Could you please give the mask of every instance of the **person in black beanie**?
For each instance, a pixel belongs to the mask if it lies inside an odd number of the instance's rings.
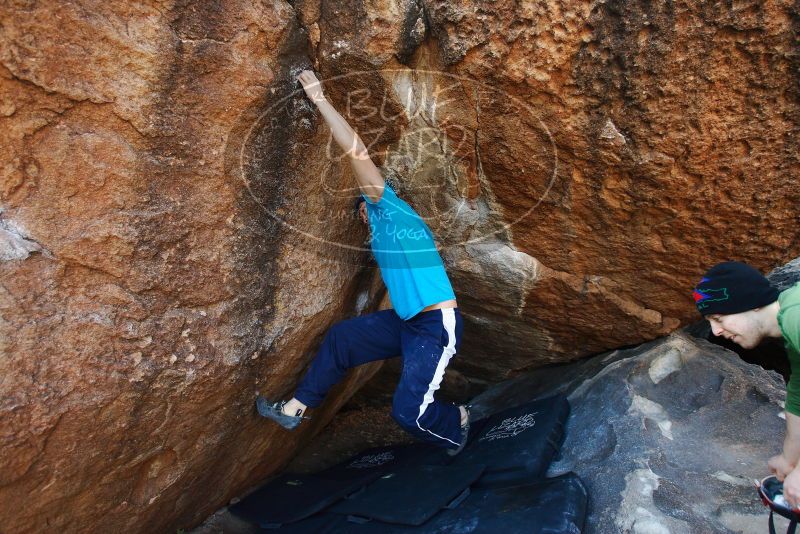
[[[740,262],[723,262],[709,269],[694,289],[693,295],[698,311],[709,321],[713,335],[724,337],[747,349],[755,348],[764,338],[783,338],[792,372],[787,387],[785,410],[787,429],[782,453],[772,457],[768,463],[769,470],[784,483],[784,498],[794,508],[800,507],[800,393],[800,282],[780,293],[757,269]]]
[[[782,337],[777,321],[778,301],[779,293],[759,271],[744,263],[731,261],[718,264],[710,268],[695,288],[693,294],[696,306],[702,315],[709,320],[714,335],[725,337],[747,349],[755,348],[765,337]]]

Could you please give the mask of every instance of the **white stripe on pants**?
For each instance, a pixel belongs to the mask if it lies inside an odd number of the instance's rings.
[[[455,353],[456,338],[455,329],[456,322],[454,309],[450,308],[442,308],[443,323],[448,336],[448,343],[441,355],[436,369],[427,391],[423,398],[416,421],[417,426],[422,430],[456,445],[460,444],[442,436],[440,436],[421,426],[419,421],[425,412],[427,408],[434,400],[434,394],[439,388],[444,375],[445,370],[450,360]]]

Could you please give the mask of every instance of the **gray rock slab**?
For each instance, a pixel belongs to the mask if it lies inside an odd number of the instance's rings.
[[[549,477],[572,470],[586,482],[590,500],[585,532],[598,534],[623,532],[643,534],[692,533],[754,533],[767,531],[767,511],[756,497],[752,481],[768,475],[767,459],[780,450],[786,423],[782,412],[786,389],[779,374],[744,362],[734,353],[681,332],[632,349],[612,352],[575,364],[546,368],[496,386],[474,400],[474,416],[479,417],[556,392],[568,394],[572,408],[561,456],[550,468]],[[776,526],[785,529],[785,521]]]
[[[800,281],[800,256],[783,265],[775,269],[766,275],[772,285],[782,291],[790,287],[799,281]]]

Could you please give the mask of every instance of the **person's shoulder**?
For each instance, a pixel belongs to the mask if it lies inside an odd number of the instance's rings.
[[[784,290],[779,294],[778,299],[782,309],[793,307],[800,305],[800,280],[792,286]]]
[[[779,326],[783,335],[791,344],[795,346],[796,350],[800,350],[800,281],[798,283],[780,293],[778,301],[780,306],[780,310],[778,314],[778,320]]]
[[[393,187],[388,181],[384,181],[384,195],[388,194],[389,195],[393,197],[397,197],[397,193]]]
[[[362,197],[364,197],[368,204],[376,208],[381,208],[385,209],[402,207],[403,203],[402,199],[397,194],[388,181],[385,180],[381,197],[376,201],[372,201],[362,193]]]

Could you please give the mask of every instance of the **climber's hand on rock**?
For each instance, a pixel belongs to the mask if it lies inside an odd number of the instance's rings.
[[[322,87],[320,82],[311,70],[304,70],[299,74],[297,78],[302,85],[309,99],[316,104],[325,101],[325,97],[323,93]]]
[[[768,466],[771,472],[777,477],[779,481],[783,481],[793,471],[793,467],[782,454],[772,456],[768,462]]]

